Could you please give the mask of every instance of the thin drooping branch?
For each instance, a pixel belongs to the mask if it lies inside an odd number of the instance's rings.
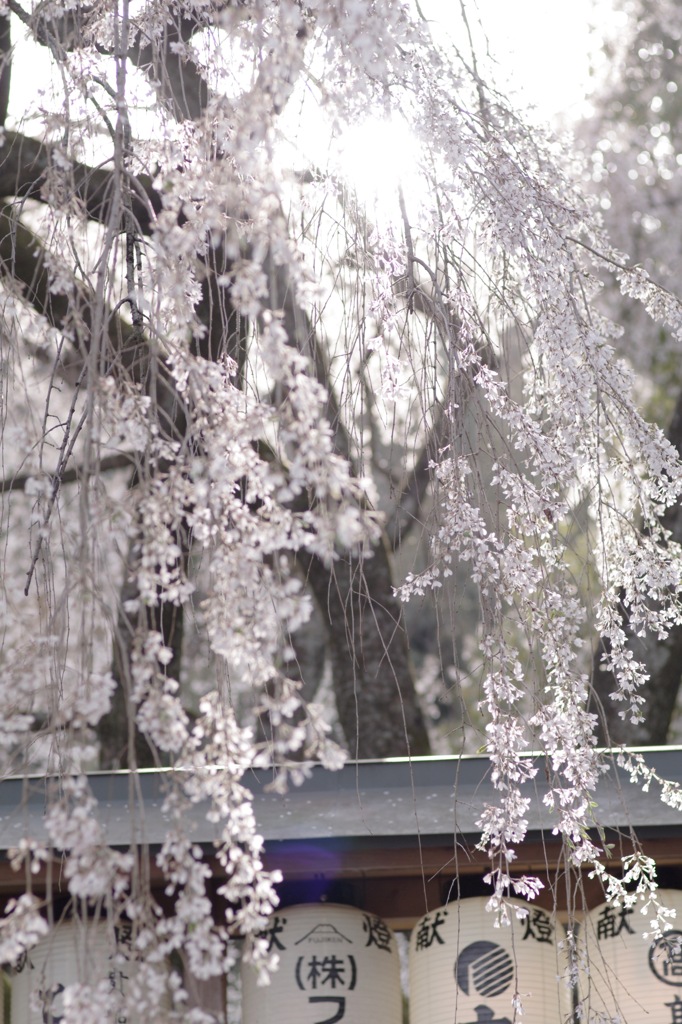
[[[423,524],[423,519],[420,515],[426,495],[432,479],[431,465],[436,459],[443,427],[444,414],[441,404],[436,410],[435,422],[417,457],[411,470],[407,475],[399,494],[395,498],[393,511],[388,519],[386,526],[386,535],[392,551],[396,550],[418,522]]]
[[[614,701],[611,696],[617,689],[614,673],[603,666],[604,656],[610,653],[601,641],[598,645],[593,659],[592,674],[592,689],[589,709],[598,717],[597,738],[602,745],[621,743],[633,745],[666,744],[682,683],[682,626],[674,626],[665,638],[648,637],[643,640],[633,636],[631,642],[634,652],[648,667],[650,679],[645,695],[645,703],[642,709],[643,722],[634,723],[619,716],[622,705]],[[667,433],[668,440],[682,456],[682,389],[678,394],[675,407]],[[663,526],[670,531],[671,539],[679,544],[682,540],[682,504],[678,503],[667,510],[661,521]],[[626,609],[622,619],[626,624]]]
[[[77,421],[75,415],[81,387],[85,377],[85,366],[74,386],[69,410],[64,421],[63,434],[59,450],[56,469],[52,477],[50,491],[42,517],[42,526],[32,553],[31,560],[24,589],[24,595],[28,596],[35,569],[38,562],[47,530],[63,480],[63,474],[68,465],[76,443],[86,420],[86,414],[82,412]]]
[[[418,755],[429,754],[430,746],[417,696],[400,602],[395,596],[388,542],[385,534],[366,554],[340,556],[331,569],[317,556],[299,556],[299,562],[328,628],[332,678],[339,720],[351,753],[360,758],[389,756],[391,752]],[[270,268],[270,300],[273,307],[283,310],[283,321],[289,343],[309,357],[314,375],[327,391],[327,418],[332,426],[335,449],[354,467],[351,443],[317,333],[297,301],[295,291],[283,267]]]
[[[234,360],[237,365],[237,379],[241,386],[247,353],[247,321],[236,312],[230,300],[230,290],[222,283],[229,278],[235,261],[227,255],[225,246],[222,242],[208,247],[206,254],[201,257],[202,270],[201,297],[195,309],[196,318],[205,329],[199,336],[192,339],[192,352],[213,363],[226,356]]]
[[[424,720],[416,695],[401,605],[394,593],[392,571],[387,545],[383,537],[365,557],[341,555],[331,570],[317,556],[299,556],[299,560],[320,609],[329,626],[330,654],[333,684],[339,719],[352,757],[360,758],[430,754],[430,746]]]
[[[105,768],[149,767],[160,764],[159,756],[150,740],[137,726],[136,711],[132,697],[131,667],[137,627],[160,634],[164,644],[173,654],[165,673],[176,681],[180,679],[185,618],[185,605],[159,597],[155,604],[146,607],[141,604],[137,581],[137,572],[141,555],[138,536],[134,536],[130,542],[124,570],[125,576],[119,599],[117,621],[113,643],[112,673],[116,682],[109,712],[99,721],[100,763]],[[248,320],[239,317],[224,298],[225,289],[217,286],[215,265],[209,265],[202,287],[202,300],[198,307],[206,318],[207,331],[199,340],[197,354],[208,360],[228,355],[241,363],[245,357]],[[174,440],[186,441],[187,411],[171,374],[164,372],[159,380],[166,391],[162,435]],[[172,531],[184,575],[191,548],[191,534],[181,513]],[[162,476],[171,468],[164,459],[150,473]],[[221,266],[226,258],[219,246],[215,258]],[[132,614],[129,609],[132,603],[138,610]]]
[[[57,358],[59,375],[72,381],[79,378],[88,363],[93,341],[92,333],[96,319],[94,298],[88,286],[73,275],[69,293],[53,289],[48,260],[42,241],[11,212],[6,209],[0,212],[0,275],[21,285],[24,300],[53,327],[66,332],[70,340],[69,346],[61,344]],[[104,375],[112,371],[118,378],[153,390],[154,401],[164,433],[177,442],[184,436],[184,408],[164,360],[153,355],[148,345],[137,329],[113,311],[107,310],[103,319],[106,324],[104,344],[99,347],[97,374]]]
[[[124,580],[120,591],[116,626],[113,637],[112,674],[116,682],[109,712],[99,720],[97,734],[100,746],[100,767],[108,769],[123,769],[157,767],[167,762],[159,753],[149,736],[142,732],[137,723],[131,671],[136,632],[138,628],[160,634],[164,645],[173,653],[164,673],[174,680],[179,680],[182,658],[182,644],[185,618],[183,605],[161,600],[151,607],[140,604],[137,582],[137,572],[140,555],[139,541],[135,536],[130,542],[124,567]],[[187,556],[188,544],[186,536],[182,545],[183,562]],[[175,535],[180,542],[185,532],[182,527]],[[129,611],[131,605],[138,607],[136,612]]]
[[[0,215],[0,259],[4,274],[23,285],[23,298],[53,326],[61,330],[77,323],[78,349],[57,357],[63,361],[65,373],[70,376],[75,366],[81,367],[72,406],[81,383],[89,383],[91,331],[94,320],[94,300],[86,285],[74,278],[71,294],[52,290],[48,263],[40,239],[11,214],[3,211]],[[150,358],[149,346],[138,330],[115,314],[108,313],[107,357],[101,360],[97,369],[142,386],[151,394],[162,436],[176,442],[185,437],[187,412],[164,360]],[[120,766],[121,748],[127,746],[131,728],[138,765],[154,764],[153,754],[145,738],[135,733],[134,713],[129,714],[128,691],[124,685],[123,650],[131,655],[123,610],[119,618],[114,669],[119,685],[115,694],[111,712],[101,723],[103,764]],[[160,602],[158,606],[147,610],[150,621],[149,628],[155,628],[171,647],[179,664],[182,629],[182,609],[167,602]],[[62,485],[82,478],[82,467],[69,465],[74,442],[68,438],[52,480],[47,516],[51,513]],[[96,472],[133,464],[139,469],[139,456],[120,454],[105,456],[97,463]],[[28,479],[28,475],[7,481],[7,489],[15,490]],[[29,573],[29,583],[37,555],[36,550]],[[164,472],[166,467],[160,465],[157,471]]]
[[[0,20],[0,126],[4,126],[7,117],[9,101],[12,61],[12,54],[10,24],[10,19],[8,15],[1,15]]]
[[[308,357],[316,380],[324,387],[326,394],[327,415],[333,431],[335,450],[353,465],[353,453],[349,435],[345,425],[339,401],[335,391],[327,359],[322,347],[318,334],[307,312],[300,306],[285,267],[274,266],[269,262],[269,278],[270,300],[273,308],[282,310],[284,327],[290,344],[303,354]]]

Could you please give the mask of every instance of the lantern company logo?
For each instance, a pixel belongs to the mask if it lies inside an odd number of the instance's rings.
[[[673,986],[682,986],[682,931],[674,930],[667,932],[652,944],[649,951],[649,965],[651,970],[660,981]]]
[[[491,998],[500,995],[511,983],[514,973],[513,963],[508,953],[496,944],[486,941],[478,941],[466,947],[458,956],[455,966],[455,976],[460,989],[467,995],[475,992],[487,998]]]
[[[295,945],[299,945],[305,941],[313,943],[337,943],[346,942],[352,945],[352,940],[343,935],[336,927],[329,923],[322,923],[317,925],[307,933],[300,939],[295,942]]]

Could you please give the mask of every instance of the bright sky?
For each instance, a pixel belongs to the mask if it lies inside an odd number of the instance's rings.
[[[502,80],[507,75],[513,87],[523,92],[543,120],[553,120],[557,114],[577,114],[589,80],[590,52],[594,47],[590,34],[590,25],[605,16],[597,13],[611,6],[610,0],[463,0],[478,50],[485,44],[479,25],[480,20],[489,40],[491,53],[498,58]],[[433,32],[436,39],[444,30],[464,45],[459,0],[418,0],[420,9],[433,24]],[[48,77],[46,62],[20,58],[29,54],[19,54],[13,68],[13,106],[25,106],[26,89],[32,94]],[[20,30],[14,33],[16,41],[23,34]]]
[[[590,53],[594,46],[590,36],[590,25],[603,17],[604,0],[464,0],[469,24],[478,41],[481,37],[476,23],[480,20],[489,39],[491,53],[498,58],[503,75],[508,76],[514,88],[523,92],[543,120],[551,120],[558,114],[577,113],[589,81]],[[459,0],[418,0],[425,17],[441,25],[458,40],[462,38],[461,20]]]
[[[516,87],[524,92],[544,120],[550,120],[559,112],[569,113],[579,107],[589,79],[589,55],[594,46],[590,37],[590,25],[604,18],[603,10],[611,8],[611,0],[464,0],[467,17],[480,45],[482,37],[476,27],[479,18],[490,41],[491,52],[497,56],[503,73],[508,74]],[[434,36],[443,30],[462,40],[460,0],[417,0],[425,17],[434,22]],[[34,60],[16,60],[12,78],[21,79],[33,92],[42,75]],[[14,88],[14,98],[21,89]]]

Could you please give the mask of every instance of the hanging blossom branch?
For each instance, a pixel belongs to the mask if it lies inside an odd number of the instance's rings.
[[[103,423],[108,439],[139,453],[139,481],[124,519],[142,522],[135,598],[126,610],[136,624],[131,668],[132,698],[138,725],[160,753],[182,768],[169,791],[165,809],[174,824],[158,860],[177,902],[173,920],[157,921],[146,895],[135,890],[131,862],[117,861],[115,880],[92,855],[104,837],[87,832],[96,807],[78,778],[84,814],[53,814],[50,838],[58,850],[68,851],[67,883],[73,895],[87,900],[110,890],[113,918],[123,914],[133,923],[133,946],[146,961],[182,949],[198,978],[225,972],[234,958],[229,936],[259,930],[275,904],[274,878],[262,870],[259,839],[241,778],[253,765],[279,763],[278,787],[306,772],[299,755],[338,768],[344,758],[315,705],[297,717],[301,704],[296,685],[284,677],[278,665],[285,637],[309,614],[309,605],[284,551],[305,550],[330,563],[337,542],[351,549],[376,539],[376,523],[367,506],[367,485],[351,476],[347,463],[333,451],[324,390],[309,377],[307,360],[290,347],[276,313],[265,313],[257,347],[270,382],[287,393],[283,408],[252,398],[235,387],[236,363],[202,361],[187,343],[206,328],[194,316],[196,276],[211,231],[231,232],[230,209],[241,211],[246,249],[277,253],[301,292],[306,284],[279,217],[273,222],[269,179],[254,191],[252,149],[246,143],[239,168],[223,156],[209,165],[188,155],[180,171],[174,153],[165,172],[173,182],[154,237],[155,259],[149,275],[151,294],[161,300],[145,324],[136,295],[140,256],[127,177],[133,157],[125,77],[119,76],[116,97],[123,138],[110,208],[90,208],[109,230],[124,220],[126,289],[138,344],[153,348],[147,371],[153,374],[155,347],[169,368],[187,427],[181,444],[173,436],[142,381],[123,373],[117,359],[107,360],[109,340],[94,336],[88,353],[89,395],[87,428],[98,443]],[[210,555],[213,585],[204,611],[212,647],[236,675],[247,674],[274,726],[275,745],[258,744],[227,709],[225,692],[204,699],[195,722],[187,716],[177,681],[165,671],[172,655],[160,634],[149,631],[144,610],[165,603],[184,603],[194,588],[184,573],[175,535],[182,521]],[[223,831],[217,854],[226,876],[223,894],[231,907],[223,927],[213,926],[206,889],[207,871],[186,828],[186,808],[207,798]],[[79,763],[78,733],[91,729],[108,709],[112,687],[92,677],[87,715],[77,701],[59,705],[52,724],[60,736],[59,768],[70,770]],[[223,282],[225,298],[244,318],[257,318],[267,293],[267,279],[259,262],[242,258]],[[141,967],[132,998],[138,1012],[156,1013],[158,980],[145,991]],[[23,903],[4,922],[5,934],[26,917]],[[315,500],[295,513],[288,506],[309,489]],[[263,440],[277,453],[274,462],[257,454]],[[281,31],[284,65],[290,67],[288,33]],[[23,948],[40,934],[31,924]],[[279,684],[275,701],[268,686],[275,678]],[[177,1006],[182,1007],[182,988],[175,987]],[[109,374],[97,380],[103,365]],[[143,476],[147,465],[158,470]]]
[[[646,672],[628,650],[618,608],[623,601],[639,629],[664,637],[680,620],[681,551],[660,524],[661,513],[679,500],[682,477],[677,455],[660,431],[643,421],[632,398],[632,378],[609,346],[609,328],[586,304],[596,285],[581,255],[593,249],[581,239],[600,238],[601,257],[617,264],[625,289],[643,299],[652,315],[680,324],[680,304],[629,267],[607,245],[589,206],[561,175],[549,179],[541,149],[501,107],[487,103],[476,122],[424,85],[438,116],[449,183],[440,198],[438,214],[466,239],[469,217],[486,237],[491,261],[503,253],[506,272],[514,277],[500,314],[524,324],[532,316],[523,405],[511,399],[507,383],[481,364],[473,347],[459,346],[454,363],[462,379],[472,379],[486,396],[496,428],[489,432],[494,478],[504,510],[501,527],[487,512],[476,482],[476,454],[466,450],[460,417],[451,409],[451,441],[434,467],[439,522],[433,540],[433,564],[398,590],[404,599],[442,585],[456,562],[469,562],[483,608],[480,643],[488,671],[483,683],[487,744],[500,801],[481,816],[482,848],[489,849],[495,865],[493,905],[499,909],[513,881],[508,869],[526,832],[528,803],[521,786],[536,770],[522,754],[528,749],[543,749],[555,781],[546,797],[574,864],[591,863],[606,883],[600,848],[590,837],[595,786],[605,766],[595,746],[593,716],[586,712],[589,689],[583,638],[585,623],[595,614],[601,634],[609,638],[609,665],[617,679],[616,698],[625,702],[624,714],[637,717]],[[579,599],[560,533],[573,499],[586,494],[594,505],[594,563],[603,583],[602,595],[592,610]],[[457,268],[449,268],[459,283],[445,298],[461,314],[463,339],[475,335],[476,323],[467,322],[469,282]],[[637,890],[647,900],[653,873],[640,857]],[[468,161],[447,164],[453,136],[470,151]],[[529,699],[530,655],[542,666]],[[606,888],[613,896],[619,888],[612,878]],[[521,880],[519,891],[528,893],[528,880]]]

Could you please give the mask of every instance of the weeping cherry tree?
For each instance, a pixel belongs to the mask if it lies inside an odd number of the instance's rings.
[[[535,769],[523,753],[542,749],[551,783],[548,799],[571,866],[590,864],[613,899],[655,901],[652,864],[635,854],[623,878],[608,873],[593,827],[591,796],[605,763],[595,741],[596,716],[588,707],[593,636],[598,636],[620,716],[639,720],[647,671],[629,647],[631,630],[663,639],[681,622],[680,549],[664,523],[682,493],[682,467],[673,445],[639,413],[631,369],[613,350],[618,329],[593,303],[603,273],[676,337],[682,330],[679,302],[612,246],[568,152],[550,134],[528,126],[492,86],[463,7],[461,42],[439,46],[417,5],[374,0],[97,0],[91,3],[7,0],[2,7],[0,296],[2,351],[2,543],[0,734],[5,775],[48,773],[47,842],[25,836],[12,861],[28,873],[57,862],[76,917],[98,908],[110,922],[129,921],[139,969],[128,999],[149,1020],[205,1020],[184,1012],[185,980],[171,970],[161,995],[154,964],[177,953],[195,977],[225,974],[234,959],[233,938],[258,933],[277,900],[243,777],[253,767],[271,767],[276,791],[301,780],[313,759],[334,770],[350,756],[415,755],[430,751],[404,625],[404,606],[440,594],[439,613],[457,619],[463,587],[477,595],[475,655],[449,678],[454,688],[475,684],[479,723],[499,800],[481,812],[481,845],[491,853],[492,906],[502,910],[509,892],[536,892],[534,880],[513,878],[511,863],[527,827],[521,785]],[[155,864],[174,900],[174,917],[161,914],[136,854],[106,848],[87,774],[97,766],[135,768],[165,766],[168,835]],[[0,961],[17,962],[48,929],[49,901],[28,892],[9,906],[0,926]],[[206,864],[188,826],[192,806],[204,805],[217,827],[225,917],[211,917]],[[120,1010],[115,991],[94,995],[85,981],[67,994],[70,1023]],[[357,137],[400,140],[384,157],[367,147],[364,161],[379,164],[372,196],[346,158]],[[633,775],[679,805],[679,794],[625,751],[620,756]],[[45,82],[26,109],[25,53]],[[267,970],[269,954],[257,940],[250,953]],[[323,652],[310,643],[318,623],[327,634]]]

